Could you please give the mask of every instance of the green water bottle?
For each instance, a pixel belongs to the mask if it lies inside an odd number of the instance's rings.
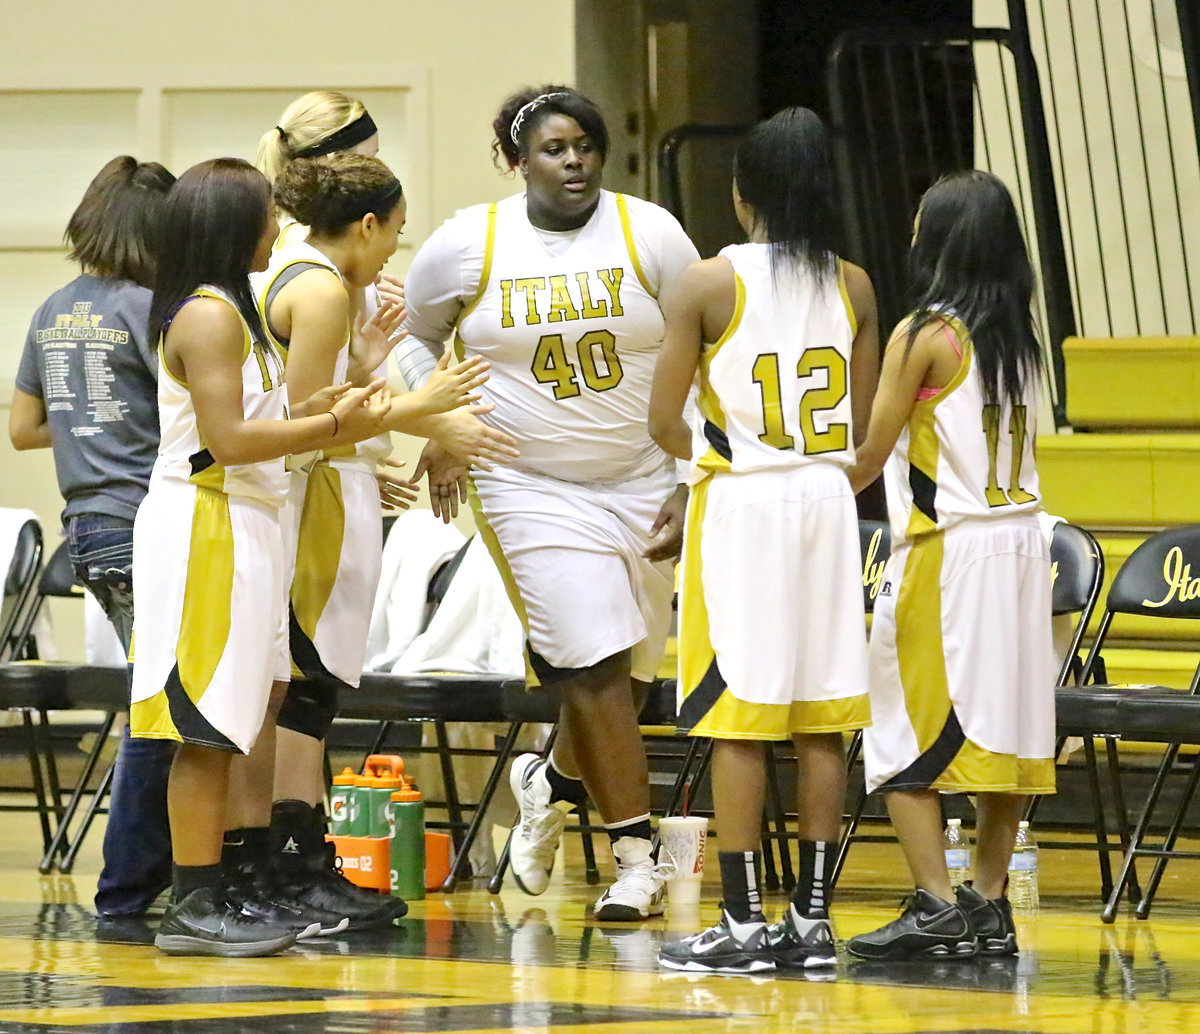
[[[350,833],[354,797],[353,788],[357,777],[351,768],[345,767],[342,773],[332,778],[330,797],[330,832],[335,835],[346,835]]]
[[[404,787],[391,793],[389,810],[391,827],[390,868],[391,895],[407,900],[423,899],[425,895],[425,851],[424,804],[420,792],[407,783]]]
[[[349,802],[349,816],[346,835],[361,837],[368,835],[369,822],[368,785],[370,777],[356,774],[353,784],[347,787]]]
[[[362,836],[386,838],[391,836],[389,809],[392,792],[406,787],[403,759],[397,755],[380,755],[374,754],[367,757],[363,769],[363,777],[357,781],[361,803],[366,812]]]

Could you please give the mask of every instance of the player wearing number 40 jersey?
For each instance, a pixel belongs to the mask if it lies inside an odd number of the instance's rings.
[[[495,122],[496,151],[525,178],[525,194],[464,210],[442,226],[416,256],[406,283],[410,335],[429,344],[428,355],[408,349],[398,357],[410,387],[422,372],[404,364],[415,355],[429,364],[451,334],[460,355],[486,357],[492,373],[481,393],[496,408],[483,419],[515,438],[521,456],[509,468],[474,473],[474,512],[526,629],[531,678],[561,688],[564,701],[559,737],[548,763],[530,754],[517,759],[511,778],[522,808],[511,851],[514,876],[524,891],[538,895],[546,888],[565,814],[584,798],[581,776],[611,834],[619,879],[596,903],[599,918],[635,920],[661,912],[662,873],[652,856],[647,769],[631,684],[654,678],[667,636],[673,583],[670,555],[682,521],[682,497],[671,461],[648,435],[646,423],[651,379],[664,328],[657,297],[698,254],[674,218],[657,206],[600,189],[608,132],[596,106],[571,89],[550,86],[509,97]]]
[[[1040,502],[1033,447],[1042,358],[1029,313],[1033,279],[1015,208],[1001,180],[977,170],[944,177],[923,197],[908,262],[912,315],[897,328],[888,347],[866,441],[849,476],[857,489],[869,484],[885,465],[894,548],[877,601],[870,644],[872,725],[864,737],[868,788],[884,793],[917,888],[907,912],[883,929],[851,939],[849,951],[870,958],[1016,953],[1016,939],[1004,890],[1007,864],[1027,795],[1054,791],[1054,717],[1050,563],[1036,517]],[[952,893],[941,847],[938,790],[977,794],[978,844],[974,885]]]

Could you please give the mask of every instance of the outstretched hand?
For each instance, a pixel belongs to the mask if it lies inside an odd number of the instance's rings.
[[[352,381],[370,375],[384,363],[397,343],[406,336],[401,326],[407,314],[401,297],[399,301],[388,301],[381,298],[381,305],[368,320],[360,315],[355,321],[350,345],[351,373]]]
[[[436,368],[419,392],[423,395],[431,413],[443,413],[477,401],[479,397],[476,391],[488,378],[490,364],[482,357],[474,356],[450,366],[450,352],[446,352],[439,358]]]
[[[433,436],[440,447],[460,466],[490,470],[493,464],[503,464],[519,457],[516,441],[512,436],[483,422],[480,417],[494,411],[494,402],[456,408],[437,417],[437,429]]]
[[[418,483],[422,475],[427,475],[430,504],[433,514],[447,524],[458,514],[459,504],[467,501],[467,485],[468,467],[440,446],[437,441],[431,440],[425,445],[412,479]]]
[[[379,489],[382,508],[386,510],[407,510],[418,497],[420,485],[415,481],[410,481],[396,477],[387,472],[385,468],[402,468],[405,464],[388,458],[380,461],[375,474]]]

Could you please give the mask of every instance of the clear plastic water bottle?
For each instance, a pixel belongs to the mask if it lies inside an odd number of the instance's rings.
[[[1039,868],[1037,844],[1026,821],[1020,821],[1008,870],[1008,897],[1014,911],[1027,912],[1036,912],[1039,907],[1039,893],[1038,876]]]
[[[944,845],[946,864],[952,887],[956,888],[970,878],[971,860],[971,844],[968,834],[962,827],[961,819],[950,818],[944,832]]]

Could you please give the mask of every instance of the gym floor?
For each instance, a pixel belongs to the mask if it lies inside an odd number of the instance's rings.
[[[93,832],[73,876],[37,877],[38,835],[31,815],[5,814],[0,849],[0,1034],[239,1034],[243,1032],[364,1034],[387,1031],[525,1032],[643,1032],[788,1031],[896,1034],[1030,1031],[1099,1034],[1193,1032],[1200,1023],[1200,940],[1195,933],[1200,867],[1192,861],[1172,862],[1149,921],[1121,915],[1113,927],[1100,924],[1095,857],[1076,852],[1042,851],[1042,909],[1019,922],[1022,955],[1010,960],[898,964],[848,963],[818,978],[789,973],[767,978],[676,975],[656,968],[655,952],[663,939],[699,928],[714,918],[717,886],[711,870],[701,910],[637,926],[593,923],[587,909],[599,890],[583,883],[577,836],[566,837],[567,856],[546,896],[530,899],[509,883],[498,897],[470,887],[414,903],[408,918],[386,932],[314,941],[274,959],[236,961],[163,957],[151,945],[153,924],[129,923],[99,929],[89,906],[98,865],[99,831]],[[894,845],[856,845],[834,910],[842,939],[892,919],[904,890],[904,865]]]

